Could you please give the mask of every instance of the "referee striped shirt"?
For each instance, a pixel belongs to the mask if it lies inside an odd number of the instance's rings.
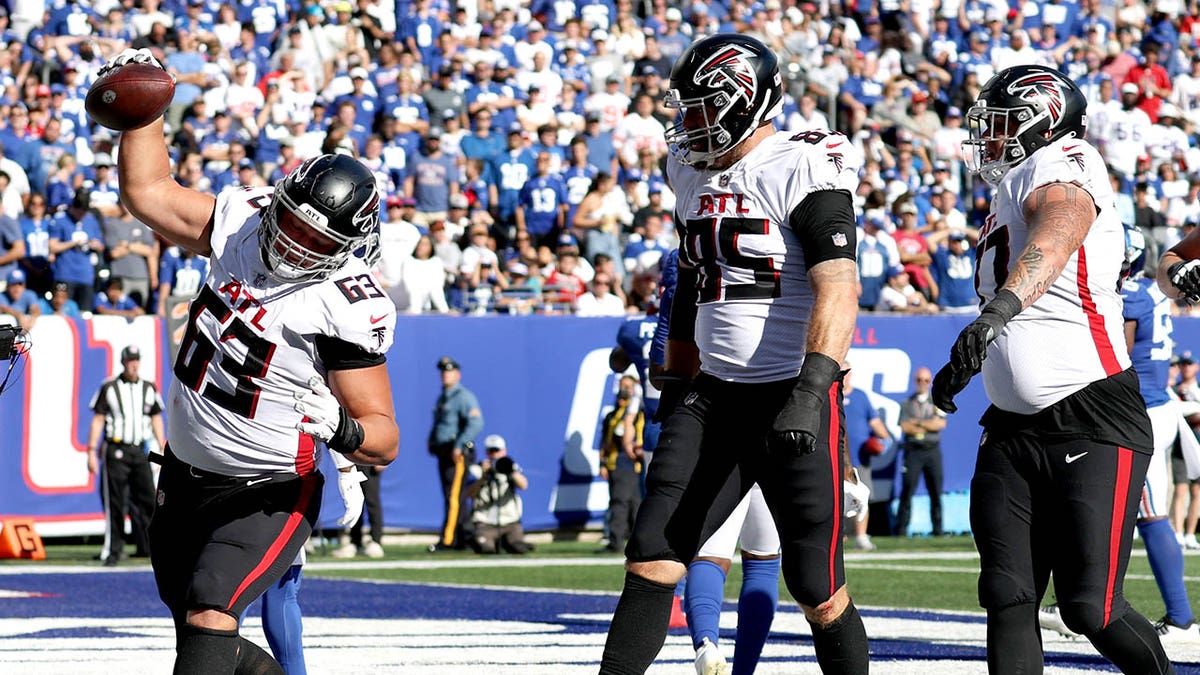
[[[105,442],[128,445],[141,445],[152,435],[151,418],[162,413],[163,405],[154,383],[141,379],[130,382],[118,376],[103,383],[90,403],[90,410],[105,417]]]

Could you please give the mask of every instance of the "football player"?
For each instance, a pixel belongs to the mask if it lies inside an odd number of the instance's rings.
[[[210,259],[210,270],[191,307],[168,398],[169,436],[150,530],[152,561],[160,597],[171,611],[177,631],[175,673],[279,672],[272,657],[237,633],[237,616],[290,567],[318,516],[323,478],[315,466],[318,441],[357,464],[386,465],[396,457],[399,440],[384,357],[393,339],[395,308],[355,252],[367,242],[377,226],[379,201],[372,173],[351,157],[325,154],[303,162],[275,188],[233,189],[214,196],[182,187],[172,178],[160,120],[121,134],[118,168],[124,201],[130,211],[171,242]],[[104,66],[101,76],[134,61],[159,65],[147,51],[127,50]]]
[[[1200,640],[1200,634],[1193,622],[1193,615],[1184,581],[1184,564],[1182,550],[1168,519],[1168,504],[1171,486],[1168,470],[1172,448],[1179,438],[1181,414],[1176,402],[1169,394],[1168,370],[1173,348],[1171,302],[1159,289],[1153,278],[1145,276],[1146,240],[1142,232],[1134,227],[1125,227],[1128,277],[1122,284],[1126,340],[1152,425],[1154,452],[1146,477],[1138,510],[1137,529],[1143,541],[1151,568],[1166,607],[1166,615],[1154,625],[1163,642]],[[1056,604],[1042,609],[1039,616],[1042,627],[1072,635],[1062,622]]]
[[[757,39],[737,34],[718,34],[694,42],[675,62],[664,104],[680,113],[665,135],[671,151],[666,173],[674,191],[682,244],[665,365],[667,379],[659,408],[678,401],[665,420],[632,537],[626,549],[627,574],[605,647],[600,673],[643,673],[653,661],[665,639],[674,587],[704,542],[723,524],[757,481],[775,519],[783,554],[783,576],[811,625],[817,659],[824,673],[864,673],[869,669],[866,630],[845,588],[841,530],[844,433],[841,424],[840,365],[847,353],[856,316],[855,220],[851,196],[863,158],[842,134],[824,131],[777,133],[770,121],[780,114],[783,96],[777,57]]]
[[[1126,242],[1102,156],[1085,139],[1087,101],[1074,82],[1049,67],[1025,65],[1005,69],[989,80],[966,115],[970,136],[963,146],[967,168],[997,189],[980,237],[977,287],[984,306],[979,317],[961,331],[934,382],[934,402],[947,413],[956,411],[953,399],[980,370],[991,405],[980,420],[984,428],[971,486],[971,523],[981,560],[979,603],[987,610],[987,653],[990,673],[1041,673],[1043,661],[1037,609],[1052,574],[1062,620],[1125,673],[1173,673],[1153,625],[1129,606],[1122,591],[1139,499],[1152,452],[1151,425],[1125,345],[1119,284]]]

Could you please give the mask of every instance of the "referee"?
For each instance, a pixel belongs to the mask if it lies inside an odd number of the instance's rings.
[[[104,566],[116,566],[122,557],[127,503],[137,509],[133,517],[133,526],[142,530],[133,534],[133,542],[147,542],[146,532],[154,506],[154,485],[145,444],[151,431],[161,449],[165,444],[161,400],[154,384],[139,377],[140,351],[136,345],[124,347],[121,356],[123,370],[120,375],[104,382],[91,400],[90,407],[94,412],[89,435],[88,471],[93,474],[99,470],[100,451],[104,450],[103,500],[108,520],[101,557]]]

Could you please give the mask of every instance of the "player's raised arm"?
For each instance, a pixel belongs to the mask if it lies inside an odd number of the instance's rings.
[[[172,176],[170,162],[163,136],[163,122],[160,114],[157,119],[139,128],[126,130],[121,133],[117,164],[121,198],[131,213],[167,239],[198,254],[207,256],[211,253],[210,236],[215,203],[214,196],[180,186]],[[99,72],[102,79],[111,75],[128,64],[146,64],[163,68],[148,52],[127,50],[107,63]]]

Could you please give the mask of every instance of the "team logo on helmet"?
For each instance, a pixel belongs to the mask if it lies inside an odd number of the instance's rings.
[[[732,44],[707,59],[698,69],[694,77],[695,84],[725,90],[732,84],[734,94],[740,94],[748,102],[753,101],[758,87],[758,83],[752,59],[755,55],[741,45]]]
[[[1059,80],[1050,74],[1042,73],[1032,73],[1016,80],[1007,87],[1008,93],[1023,100],[1030,101],[1043,100],[1050,118],[1050,129],[1056,128],[1061,121],[1066,105],[1066,95]]]

